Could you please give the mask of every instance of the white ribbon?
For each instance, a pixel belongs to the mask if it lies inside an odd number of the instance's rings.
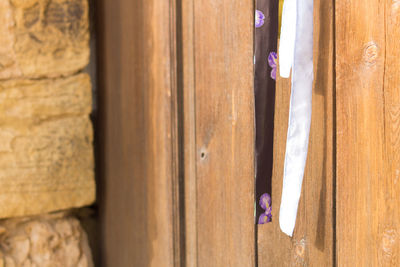
[[[286,78],[290,77],[290,71],[292,67],[294,58],[295,43],[296,33],[296,4],[297,0],[285,0],[282,11],[282,21],[280,38],[279,49],[279,60],[280,76]]]
[[[280,75],[283,77],[289,77],[290,73],[290,68],[292,68],[292,84],[290,105],[288,131],[287,136],[282,195],[279,220],[281,230],[288,235],[292,237],[295,225],[306,161],[311,121],[312,103],[313,61],[313,0],[285,0],[283,8],[281,34],[279,52]]]

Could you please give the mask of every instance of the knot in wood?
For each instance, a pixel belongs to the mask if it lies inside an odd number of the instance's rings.
[[[367,44],[364,49],[364,53],[363,58],[365,63],[370,65],[375,64],[378,57],[378,46],[373,42],[371,42]]]
[[[397,14],[400,7],[400,0],[393,0],[391,8],[392,13],[392,17],[393,16]]]
[[[295,248],[295,252],[297,256],[297,257],[304,258],[305,251],[306,247],[306,243],[304,238],[302,239],[296,244]]]
[[[393,248],[397,240],[398,236],[396,231],[392,229],[388,229],[384,231],[382,239],[382,248],[383,252],[386,257],[391,257]]]

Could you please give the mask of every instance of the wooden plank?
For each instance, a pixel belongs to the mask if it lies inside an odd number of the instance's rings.
[[[386,209],[379,202],[381,193],[385,188],[379,188],[380,182],[386,175],[384,154],[385,121],[384,84],[384,72],[385,44],[384,3],[380,1],[370,1],[367,6],[363,1],[337,2],[336,15],[337,26],[336,31],[336,50],[338,55],[336,63],[337,75],[336,79],[337,89],[337,231],[337,248],[338,264],[342,266],[379,266],[377,257],[382,242],[378,242],[380,213],[377,209]]]
[[[282,187],[283,169],[290,95],[290,80],[278,78],[276,96],[275,130],[274,139],[274,164],[272,186],[272,222],[267,224],[258,226],[258,266],[334,266],[334,225],[333,212],[334,148],[333,141],[334,113],[333,38],[334,31],[333,20],[334,13],[332,1],[316,0],[314,10],[314,69],[313,108],[309,150],[302,192],[296,226],[293,238],[288,237],[282,233],[279,227],[279,211]]]
[[[254,129],[253,68],[253,45],[254,9],[252,0],[237,0],[231,1],[213,0],[193,1],[194,23],[194,75],[195,101],[196,201],[186,205],[196,205],[197,257],[197,266],[254,266],[255,262],[254,244],[255,240],[254,227]]]
[[[194,0],[182,0],[180,8],[181,20],[181,39],[182,44],[181,48],[182,56],[182,71],[183,75],[182,80],[184,90],[182,95],[183,99],[183,120],[184,172],[184,187],[185,239],[185,262],[187,267],[197,267],[197,203],[195,206],[197,199],[196,176],[196,159],[197,155],[196,146],[196,138],[195,87],[194,64],[195,60],[194,51]]]
[[[173,46],[174,40],[171,34],[171,19],[170,8],[174,6],[168,1],[136,1],[126,0],[108,1],[104,0],[99,3],[99,97],[99,143],[101,147],[99,152],[100,200],[101,231],[103,236],[102,245],[102,262],[104,266],[171,266],[178,265],[175,250],[177,245],[174,237],[176,233],[176,221],[180,216],[174,213],[176,209],[175,201],[176,167],[174,160],[176,156],[175,110],[176,104],[172,102],[175,98],[173,70],[175,57]]]
[[[379,189],[379,210],[377,210],[379,219],[378,234],[379,234],[377,242],[380,246],[378,257],[378,265],[385,266],[395,266],[399,264],[400,260],[400,190],[399,177],[400,179],[400,73],[400,45],[399,41],[400,33],[400,1],[386,1],[385,2],[385,47],[384,86],[383,90],[384,94],[384,126],[384,146],[385,174],[380,176],[377,192]]]
[[[400,147],[399,138],[399,53],[398,39],[400,35],[399,27],[400,17],[398,1],[368,1],[368,6],[361,0],[339,1],[336,8],[336,26],[337,114],[337,253],[339,266],[398,266],[400,249],[399,242],[399,198],[400,189],[398,184]]]

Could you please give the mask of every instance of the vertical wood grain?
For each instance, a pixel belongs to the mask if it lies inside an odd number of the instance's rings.
[[[337,122],[337,253],[339,266],[398,266],[400,248],[399,239],[399,219],[400,190],[398,182],[400,170],[399,109],[400,96],[399,92],[400,56],[398,40],[400,36],[399,24],[400,20],[399,1],[386,0],[382,1],[370,1],[355,0],[351,1],[337,1],[336,8],[336,44]]]
[[[181,30],[181,55],[182,71],[181,76],[183,88],[183,135],[184,157],[184,187],[185,237],[185,263],[187,267],[196,267],[198,262],[197,259],[197,208],[196,165],[197,152],[196,149],[196,132],[195,80],[195,67],[194,42],[195,38],[194,31],[194,0],[182,0],[179,12],[181,15],[181,24],[179,30]]]
[[[380,248],[378,241],[379,227],[378,208],[384,208],[379,205],[382,190],[379,186],[381,179],[385,179],[384,138],[385,125],[384,98],[384,78],[385,32],[384,1],[370,1],[366,6],[364,1],[355,1],[348,2],[338,1],[336,8],[336,19],[337,23],[336,34],[336,53],[342,55],[336,59],[337,109],[337,244],[338,265],[343,266],[378,266],[377,256]]]
[[[167,1],[135,1],[125,0],[107,1],[103,0],[99,4],[99,99],[99,125],[98,129],[100,149],[100,157],[98,163],[98,172],[100,179],[99,203],[100,207],[102,242],[102,266],[179,266],[179,242],[177,204],[177,173],[179,168],[176,139],[178,134],[176,123],[177,116],[175,68],[174,28],[174,3]]]
[[[334,266],[334,201],[333,194],[334,172],[334,146],[333,142],[334,116],[334,78],[333,74],[334,54],[334,26],[333,22],[334,12],[332,1],[315,0],[314,13],[314,77],[312,118],[309,149],[307,162],[294,236],[290,238],[281,232],[279,225],[279,211],[281,196],[286,139],[290,94],[290,79],[282,79],[278,78],[276,96],[275,130],[274,139],[274,164],[272,186],[272,223],[258,226],[258,262],[260,267],[269,266]]]
[[[188,234],[186,247],[188,266],[254,266],[255,262],[254,244],[255,240],[254,231],[254,128],[253,69],[253,28],[254,12],[253,1],[249,0],[242,1],[207,0],[203,1],[183,1],[183,14],[184,27],[183,40],[187,40],[184,46],[184,76],[186,108],[185,142],[194,142],[195,146],[185,148],[189,160],[193,160],[195,164],[186,165],[188,177],[185,177],[186,200],[187,224]]]

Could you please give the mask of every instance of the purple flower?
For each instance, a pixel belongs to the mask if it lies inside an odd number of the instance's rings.
[[[255,15],[255,27],[257,28],[261,27],[264,23],[265,16],[260,10],[256,10]]]
[[[271,198],[269,194],[267,193],[263,194],[260,198],[260,199],[259,203],[261,207],[265,210],[271,206]]]
[[[259,218],[258,223],[259,224],[264,224],[271,221],[271,218],[269,217],[264,213],[262,213]]]
[[[259,205],[266,211],[260,215],[258,222],[258,224],[264,224],[271,221],[272,217],[271,198],[269,194],[267,192],[260,197]]]
[[[270,52],[270,53],[268,57],[268,62],[270,67],[272,68],[271,73],[270,75],[272,79],[276,80],[277,66],[277,53],[275,52]]]

